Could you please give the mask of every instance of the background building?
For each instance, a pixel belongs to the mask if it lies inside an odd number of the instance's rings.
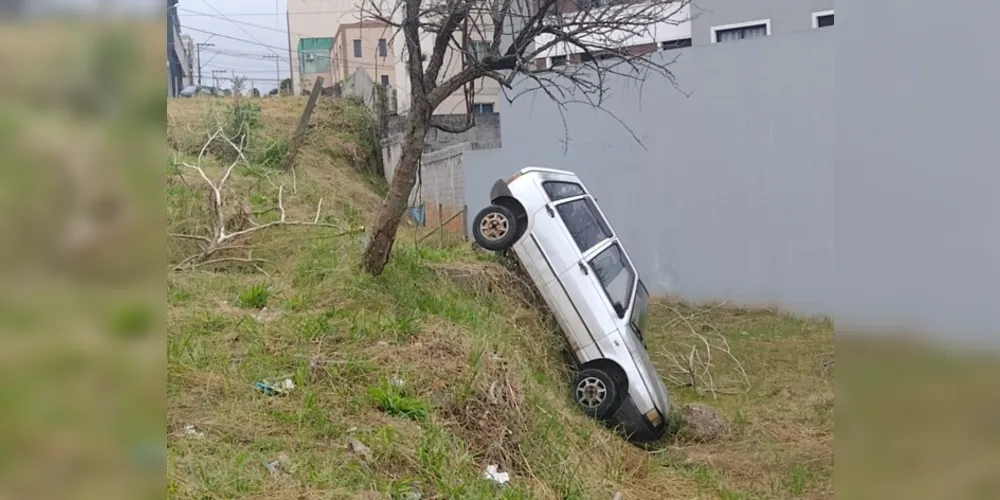
[[[332,54],[334,81],[343,81],[360,68],[364,69],[372,78],[375,83],[385,88],[396,88],[396,73],[394,45],[392,38],[392,28],[382,22],[374,21],[340,24],[336,35]]]
[[[319,59],[325,57],[328,67],[330,55],[329,51],[341,23],[358,22],[360,0],[287,0],[287,23],[290,69],[294,93],[302,92],[305,75],[316,75],[323,74],[326,80],[333,80],[323,84],[327,86],[336,82],[330,70],[320,71],[322,64]],[[318,47],[328,45],[325,56],[321,55]],[[312,53],[312,58],[305,58],[304,53]],[[302,43],[303,39],[315,40]]]
[[[314,38],[299,38],[293,65],[298,66],[298,71],[293,72],[293,79],[298,75],[299,82],[297,86],[293,83],[293,88],[296,92],[309,91],[318,76],[322,76],[324,80],[324,87],[328,87],[337,80],[333,77],[331,59],[331,53],[334,43],[333,37],[318,37]]]
[[[409,106],[410,87],[405,66],[405,43],[398,30],[387,30],[378,22],[361,19],[362,0],[287,0],[287,11],[289,46],[289,56],[294,89],[298,93],[311,85],[303,80],[314,80],[316,76],[330,74],[330,85],[344,79],[362,66],[376,84],[383,84],[388,79],[388,87],[395,90],[398,101],[398,112],[405,113]],[[473,105],[477,112],[495,112],[500,86],[492,80],[484,79],[475,83]],[[436,110],[437,114],[465,113],[466,107],[465,93],[461,90],[444,101]],[[462,69],[462,60],[457,50],[449,49],[439,78],[444,79]],[[321,60],[323,47],[327,44],[337,47],[327,56],[334,59],[328,74]],[[430,53],[434,37],[427,33],[421,40],[424,51]],[[360,41],[362,56],[355,56],[355,41]],[[381,56],[380,43],[385,40],[386,56]]]
[[[184,45],[181,39],[180,31],[181,27],[176,8],[179,0],[167,0],[167,55],[168,91],[168,95],[174,97],[183,89],[185,83],[184,80],[185,71],[183,62],[188,58]]]
[[[181,40],[184,51],[182,62],[182,68],[184,72],[183,80],[184,82],[184,86],[194,85],[195,81],[196,66],[195,57],[195,43],[192,37],[185,34],[180,35]]]

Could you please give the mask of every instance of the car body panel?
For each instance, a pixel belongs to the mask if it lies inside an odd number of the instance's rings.
[[[511,248],[558,322],[577,361],[582,364],[598,360],[608,360],[618,365],[628,380],[628,393],[613,418],[629,436],[643,440],[654,439],[662,434],[670,408],[669,394],[650,359],[647,350],[630,326],[630,320],[636,306],[636,296],[641,277],[610,223],[584,183],[572,172],[541,167],[525,167],[506,180],[498,180],[491,190],[491,200],[514,198],[524,207],[526,228]],[[623,265],[615,274],[628,271],[634,276],[630,285],[620,290],[630,298],[623,318],[619,317],[595,270],[593,259],[613,245],[617,245]],[[587,205],[608,235],[601,241],[593,242],[590,248],[581,250],[558,210],[561,205],[588,198],[594,203]],[[575,183],[583,190],[582,194],[552,201],[545,189],[545,183],[550,181]],[[658,413],[657,423],[653,426],[647,416]]]

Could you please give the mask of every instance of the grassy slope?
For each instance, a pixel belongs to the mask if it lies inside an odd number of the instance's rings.
[[[385,275],[376,280],[358,272],[361,236],[335,236],[331,229],[286,228],[254,236],[254,257],[267,259],[266,274],[237,270],[173,273],[168,277],[169,376],[169,489],[171,498],[309,498],[402,497],[416,489],[426,498],[610,498],[619,490],[628,498],[833,498],[833,376],[822,369],[824,355],[833,355],[832,325],[769,313],[722,308],[696,309],[663,303],[654,305],[649,340],[654,360],[665,370],[671,368],[663,350],[686,353],[688,332],[720,330],[754,383],[749,393],[712,398],[684,388],[673,391],[677,403],[704,400],[720,409],[733,425],[729,436],[713,444],[686,443],[671,438],[650,452],[632,446],[579,414],[568,399],[560,336],[547,317],[523,301],[512,277],[497,264],[460,243],[442,249],[413,246],[411,230],[405,229]],[[300,162],[295,193],[285,197],[290,216],[311,217],[321,196],[324,220],[348,226],[366,222],[380,202],[367,181],[344,166],[351,140],[328,129],[316,131]],[[194,227],[205,192],[173,179],[167,189],[173,228]],[[171,134],[184,144],[207,104],[196,99],[170,103]],[[265,132],[275,138],[292,127],[303,102],[293,99],[265,103]],[[259,178],[240,171],[234,185],[257,208],[274,204],[275,190]],[[253,390],[253,381],[291,375],[298,387],[287,397],[269,397]],[[491,284],[492,290],[475,293],[434,271],[435,267],[460,268]],[[494,463],[512,474],[511,486],[500,490],[479,477],[485,464]],[[351,454],[345,443],[352,436],[374,450],[368,461]],[[328,104],[320,107],[319,120],[334,123],[339,110]],[[731,379],[732,367],[722,364],[716,372],[720,386]],[[279,459],[281,472],[272,475],[263,464]],[[170,249],[172,259],[188,250],[176,243]],[[204,432],[202,438],[185,433],[188,424]],[[274,183],[291,185],[292,179],[273,175]],[[264,312],[248,306],[248,302],[267,305]],[[186,181],[196,187],[197,179],[186,172]]]

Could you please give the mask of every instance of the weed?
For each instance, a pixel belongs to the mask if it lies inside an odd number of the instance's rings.
[[[796,464],[792,470],[789,477],[786,479],[785,484],[787,491],[793,495],[800,496],[804,493],[809,479],[809,471],[801,464]]]
[[[284,160],[290,148],[290,141],[287,139],[278,139],[271,142],[255,159],[255,163],[266,169],[277,169]]]
[[[379,386],[371,388],[369,392],[378,408],[390,415],[397,416],[419,421],[427,420],[430,413],[430,405],[425,399],[408,396],[402,388],[388,379],[382,382]]]
[[[263,309],[267,304],[271,294],[270,289],[267,284],[256,284],[240,292],[237,298],[237,305],[242,308],[259,309]]]

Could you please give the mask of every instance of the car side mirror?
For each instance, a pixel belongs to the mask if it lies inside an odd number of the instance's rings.
[[[612,305],[615,311],[619,318],[624,318],[626,312],[624,308],[620,302],[616,302]]]

